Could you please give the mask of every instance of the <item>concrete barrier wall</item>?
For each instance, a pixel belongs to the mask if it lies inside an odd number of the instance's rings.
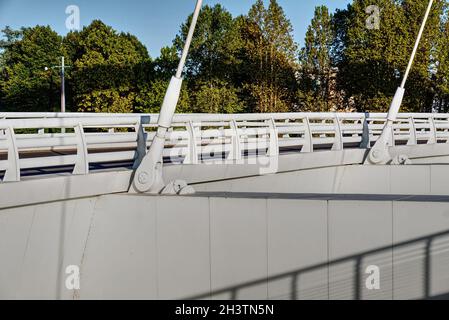
[[[257,192],[286,193],[342,193],[367,194],[427,195],[449,195],[449,165],[443,165],[384,166],[366,166],[355,165],[351,166],[332,167],[274,174],[200,184],[194,186],[197,191]]]
[[[445,296],[449,291],[449,203],[429,202],[284,199],[260,198],[226,198],[218,196],[168,197],[111,195],[105,196],[10,209],[0,210],[0,299],[157,299],[178,298],[223,299],[416,299]],[[68,265],[80,266],[80,290],[68,290],[65,285],[67,277],[65,270]],[[366,286],[366,268],[371,265],[380,267],[380,290],[368,290]]]

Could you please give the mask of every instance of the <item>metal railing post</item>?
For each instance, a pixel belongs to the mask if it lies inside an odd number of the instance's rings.
[[[391,132],[389,140],[389,144],[388,142],[387,146],[395,146],[395,136],[394,123],[392,123],[391,128]]]
[[[16,141],[14,130],[11,126],[5,130],[5,134],[7,139],[8,153],[8,168],[5,173],[3,181],[6,182],[16,182],[20,181],[20,173],[19,154],[17,146]]]
[[[88,151],[84,129],[81,123],[80,123],[74,128],[77,139],[77,153],[75,166],[73,172],[74,175],[84,175],[89,173]]]
[[[134,161],[133,168],[133,169],[137,169],[147,152],[147,138],[148,136],[143,126],[143,116],[135,127],[135,131],[137,136],[136,140],[137,144],[136,153],[136,157]],[[115,131],[111,132],[111,128],[108,133],[115,133],[113,132]]]
[[[301,153],[302,152],[313,152],[313,138],[311,130],[309,118],[307,117],[306,116],[303,120],[304,128],[304,144],[302,147]]]
[[[272,157],[276,157],[279,156],[279,134],[276,125],[275,121],[272,117],[269,121],[269,130],[270,132],[269,137],[269,141],[268,156]]]
[[[186,123],[186,127],[188,134],[187,153],[185,157],[184,164],[198,164],[199,162],[198,157],[197,140],[197,136],[195,127],[192,121],[190,121]]]
[[[240,137],[239,130],[237,123],[234,119],[230,123],[230,127],[233,133],[232,132],[231,143],[231,150],[228,157],[228,160],[240,160],[242,159],[241,148],[241,141]]]
[[[284,133],[283,138],[290,138],[290,135],[289,134],[285,134]],[[290,122],[290,119],[287,119],[284,121],[287,126]]]
[[[429,120],[430,124],[430,137],[428,141],[428,144],[433,144],[437,143],[437,133],[434,116],[431,116]]]
[[[333,144],[332,150],[334,151],[338,151],[343,150],[343,135],[342,133],[340,120],[337,114],[335,114],[335,116],[333,120],[334,121],[335,139],[334,146]]]
[[[371,140],[368,115],[366,112],[365,115],[363,119],[362,138],[362,140],[360,146],[362,148],[370,148],[371,146]]]
[[[410,138],[408,142],[407,141],[407,145],[416,145],[417,143],[417,134],[416,129],[415,122],[413,117],[409,117],[409,121],[410,127],[409,131],[410,133]]]

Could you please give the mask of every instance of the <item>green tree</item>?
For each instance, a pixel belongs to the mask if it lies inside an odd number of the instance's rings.
[[[242,111],[242,104],[239,100],[240,90],[236,88],[238,71],[241,62],[238,54],[241,50],[242,44],[237,22],[228,11],[219,4],[213,7],[205,6],[201,12],[189,54],[186,71],[186,79],[191,98],[191,110],[198,112],[213,112],[210,110],[223,110],[223,112]],[[175,46],[180,53],[186,39],[192,16],[181,26],[181,31],[174,41]],[[173,55],[173,49],[162,51],[162,56]],[[214,105],[208,105],[207,100],[211,101]],[[168,70],[164,67],[160,69]]]
[[[159,113],[165,96],[166,91],[168,87],[169,81],[165,79],[156,79],[148,83],[140,86],[138,93],[135,100],[135,111],[143,113]],[[192,112],[191,104],[189,95],[186,83],[183,83],[180,96],[176,110],[177,113],[188,113]]]
[[[296,83],[295,74],[297,70],[296,55],[297,47],[292,37],[293,29],[291,23],[286,17],[276,0],[271,0],[269,6],[265,8],[263,1],[258,0],[252,7],[246,17],[242,18],[240,25],[241,36],[244,41],[243,64],[240,69],[244,83],[245,93],[249,98],[246,102],[249,106],[249,111],[260,112],[279,112],[291,110],[294,104]]]
[[[446,49],[439,47],[439,42],[440,38],[446,36],[441,28],[441,21],[448,1],[440,0],[435,2],[422,39],[420,43],[420,48],[417,53],[413,68],[406,86],[407,92],[404,105],[409,110],[419,112],[432,112],[434,108],[435,97],[435,74],[437,70],[440,50],[447,51],[447,46]],[[426,9],[428,5],[428,1],[422,0],[403,0],[402,6],[407,22],[408,32],[409,36],[407,50],[410,55]],[[402,69],[405,70],[405,63]]]
[[[179,60],[177,49],[174,45],[170,47],[163,47],[159,57],[154,60],[154,75],[150,81],[140,83],[138,87],[138,93],[135,100],[135,110],[139,112],[148,113],[159,113],[161,107],[171,78],[176,72],[178,66]],[[192,112],[192,110],[187,82],[187,80],[184,80],[181,90],[181,92],[177,107],[176,112],[181,113],[185,113]]]
[[[332,79],[334,63],[332,59],[332,47],[334,43],[334,30],[332,24],[333,18],[326,6],[320,6],[315,8],[314,17],[307,31],[305,39],[305,45],[302,49],[300,55],[300,88],[299,92],[300,104],[302,110],[319,111],[328,111],[333,107],[331,98],[332,90]]]
[[[159,79],[164,79],[169,81],[172,76],[176,73],[180,58],[179,58],[178,54],[178,50],[174,45],[169,47],[162,47],[160,55],[155,61],[155,65],[156,77]]]
[[[384,111],[388,109],[396,89],[399,85],[404,72],[416,38],[428,0],[404,0],[400,1],[386,0],[355,0],[347,9],[347,21],[343,26],[346,35],[340,38],[346,42],[341,45],[344,49],[340,63],[338,80],[340,88],[346,93],[347,100],[352,100],[359,111]],[[432,76],[431,71],[432,60],[435,55],[436,42],[440,35],[439,30],[440,25],[439,20],[442,13],[443,1],[437,1],[426,28],[409,80],[402,110],[415,111],[423,111],[431,109],[433,98],[431,80]],[[367,17],[366,8],[371,5],[376,5],[381,8],[380,25],[379,30],[367,28],[366,23]]]
[[[38,26],[31,28],[23,28],[20,30],[13,30],[8,27],[2,31],[6,40],[1,41],[0,46],[2,50],[1,54],[2,58],[0,73],[0,103],[2,110],[19,112],[30,111],[54,111],[59,109],[59,78],[48,71],[45,71],[45,67],[49,67],[58,63],[59,58],[63,52],[61,44],[62,38],[48,26]]]
[[[188,78],[194,81],[201,83],[208,82],[212,84],[217,80],[224,81],[228,83],[232,81],[233,73],[238,69],[239,61],[237,57],[237,53],[241,48],[242,44],[240,39],[236,22],[228,11],[224,9],[221,5],[218,4],[213,7],[206,5],[202,10],[199,17],[194,37],[190,48],[186,71]],[[174,44],[180,53],[185,43],[192,16],[189,16],[186,22],[182,24],[180,33],[175,37]]]
[[[134,36],[124,33],[118,33],[110,27],[100,21],[96,20],[79,32],[72,32],[67,35],[65,42],[72,66],[69,79],[73,93],[73,103],[77,111],[118,112],[135,112],[135,100],[139,93],[139,87],[151,81],[154,76],[153,65],[146,49]]]
[[[234,87],[230,87],[224,82],[211,84],[209,83],[204,83],[194,94],[193,98],[197,112],[218,113],[238,113],[244,111],[244,104],[239,100],[238,91]]]
[[[432,83],[434,85],[435,95],[435,105],[434,110],[441,112],[449,112],[449,51],[446,49],[449,48],[449,28],[448,9],[446,5],[445,9],[445,14],[441,20],[440,26],[440,35],[436,47],[435,59],[436,61],[432,68],[435,74],[434,75]]]

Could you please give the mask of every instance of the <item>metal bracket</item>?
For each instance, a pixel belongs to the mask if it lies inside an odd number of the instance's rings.
[[[133,168],[133,169],[137,169],[145,156],[147,153],[147,136],[148,136],[144,129],[143,124],[143,117],[142,117],[138,124],[135,126],[135,130],[137,135],[137,146],[136,157],[134,161]]]
[[[393,165],[411,165],[412,163],[412,161],[407,157],[409,156],[403,155],[399,155],[395,157],[394,157],[391,163]]]
[[[163,195],[190,195],[195,194],[195,190],[190,186],[188,186],[186,182],[182,180],[176,180],[171,182],[161,191],[162,196]]]
[[[365,164],[386,164],[393,159],[389,153],[388,147],[394,145],[394,121],[396,120],[398,112],[402,102],[405,91],[404,87],[399,87],[396,92],[392,102],[390,108],[385,125],[380,136],[373,147],[370,151],[365,161]]]
[[[370,131],[369,126],[369,122],[368,117],[369,119],[369,114],[367,113],[366,112],[365,117],[363,120],[363,125],[362,140],[360,146],[362,148],[370,148],[371,146]]]
[[[172,121],[180,95],[183,80],[182,75],[190,46],[194,33],[196,25],[201,9],[203,0],[197,0],[190,27],[184,46],[179,64],[175,75],[171,79],[164,98],[159,115],[157,132],[151,144],[150,148],[136,170],[133,176],[133,180],[129,189],[129,193],[151,193],[156,194],[161,192],[165,187],[162,176],[163,152],[165,145],[165,141],[168,130],[172,127]]]

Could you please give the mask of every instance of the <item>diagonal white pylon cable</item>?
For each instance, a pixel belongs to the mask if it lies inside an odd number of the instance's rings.
[[[142,160],[134,174],[133,180],[129,192],[134,193],[142,193],[147,192],[154,193],[158,193],[165,187],[162,176],[162,156],[165,144],[165,140],[167,132],[172,125],[172,121],[180,95],[182,83],[182,74],[185,64],[198,19],[202,6],[203,0],[197,0],[192,20],[180,60],[176,75],[172,77],[168,88],[166,92],[159,116],[157,132],[153,140],[149,150]]]
[[[391,156],[388,152],[388,143],[391,138],[394,120],[395,122],[402,103],[405,92],[405,86],[415,58],[427,21],[431,11],[434,0],[430,0],[422,23],[405,73],[400,87],[398,87],[388,112],[387,121],[384,127],[381,135],[373,147],[370,151],[365,163],[378,164],[384,164],[391,160]]]

